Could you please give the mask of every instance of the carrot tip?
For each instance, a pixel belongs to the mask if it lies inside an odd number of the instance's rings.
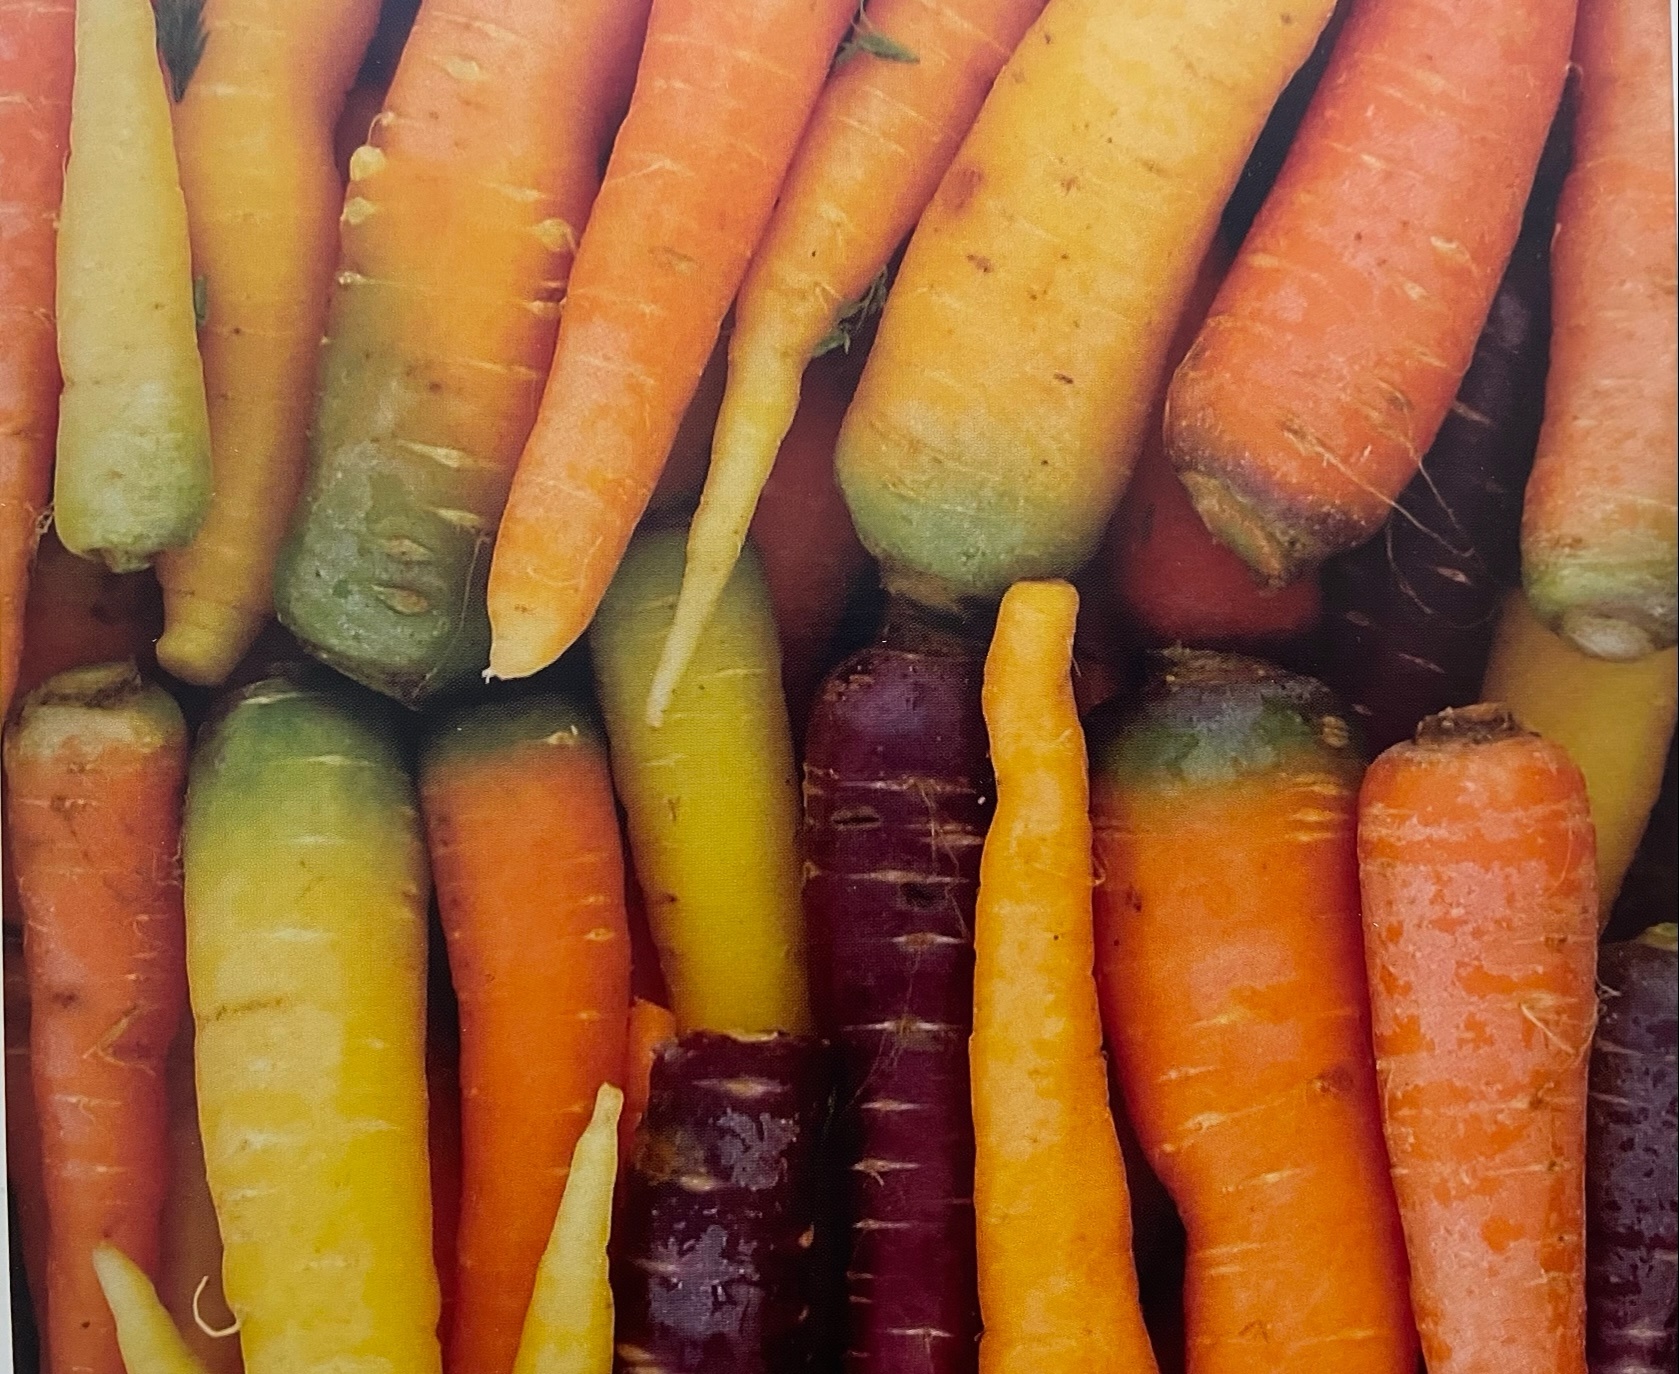
[[[155,648],[159,665],[180,680],[200,686],[218,686],[224,681],[259,634],[266,618],[242,608],[188,593],[165,591],[165,629]]]

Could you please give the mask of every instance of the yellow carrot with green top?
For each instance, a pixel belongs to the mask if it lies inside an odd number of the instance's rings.
[[[196,1028],[197,1083],[207,1178],[222,1227],[224,1295],[238,1323],[247,1374],[439,1374],[439,1286],[433,1261],[425,1073],[427,865],[414,790],[382,703],[343,684],[320,684],[302,674],[261,680],[234,694],[201,736],[190,774],[184,829],[188,977]]]
[[[53,513],[60,538],[71,551],[125,572],[148,566],[158,551],[187,544],[203,520],[211,494],[209,421],[196,333],[195,291],[186,214],[171,133],[169,92],[159,63],[153,9],[147,0],[78,0],[70,136],[59,225],[56,302],[62,393],[59,410]]]

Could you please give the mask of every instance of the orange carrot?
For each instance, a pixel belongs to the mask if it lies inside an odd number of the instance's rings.
[[[519,702],[467,708],[436,725],[421,755],[420,794],[461,1023],[462,1199],[457,1248],[456,1306],[444,1366],[455,1374],[507,1374],[512,1369],[528,1304],[578,1138],[589,1120],[600,1084],[623,1078],[630,975],[622,854],[610,774],[600,734],[584,712],[563,697],[539,695]]]
[[[833,455],[839,429],[856,382],[856,367],[822,359],[811,367],[796,415],[785,436],[751,522],[751,536],[762,566],[781,645],[783,686],[795,739],[802,739],[804,722],[820,681],[833,665],[832,648],[850,597],[870,566],[834,477]]]
[[[1166,448],[1208,527],[1264,578],[1279,584],[1375,534],[1427,450],[1455,395],[1508,259],[1567,69],[1576,0],[1389,0],[1355,6],[1282,170],[1168,396]]]
[[[668,701],[740,552],[757,501],[796,413],[802,373],[811,357],[848,342],[855,317],[878,305],[887,261],[925,209],[999,71],[1046,0],[872,0],[836,72],[819,99],[737,301],[728,380],[704,493],[692,524],[681,596],[653,690],[655,702]]]
[[[980,1374],[1143,1374],[1156,1368],[1141,1312],[1132,1253],[1129,1192],[1108,1093],[1093,965],[1091,836],[1085,751],[1069,677],[1078,595],[1068,583],[1018,582],[1005,594],[985,666],[982,699],[996,777],[996,807],[983,848],[975,920],[974,1021],[970,1047],[975,1144],[974,1194],[982,1333]]]
[[[1562,191],[1553,257],[1553,338],[1544,423],[1523,511],[1523,575],[1529,599],[1543,620],[1587,653],[1611,659],[1632,658],[1676,643],[1676,449],[1679,445],[1679,312],[1673,287],[1676,238],[1670,11],[1657,0],[1582,0],[1574,54],[1581,76],[1574,165]]]
[[[853,7],[853,0],[654,0],[633,98],[574,264],[551,372],[534,428],[519,462],[490,569],[491,672],[498,677],[524,677],[557,658],[582,632],[592,617],[647,502],[740,282]]]
[[[67,147],[73,66],[74,8],[72,0],[0,0],[0,193],[0,399],[0,717],[9,709],[21,647],[26,586],[51,488],[59,381],[54,318],[56,225]]]
[[[1263,587],[1241,560],[1207,531],[1166,457],[1162,435],[1164,385],[1143,437],[1129,486],[1108,527],[1100,557],[1122,615],[1143,640],[1158,646],[1257,643],[1288,638],[1307,631],[1319,617],[1322,602],[1316,578],[1304,578],[1282,590]],[[1168,351],[1167,376],[1182,361],[1230,265],[1230,251],[1215,237]]]
[[[31,1007],[23,953],[23,919],[16,892],[14,865],[8,851],[4,856],[0,881],[4,884],[3,967],[5,1082],[5,1179],[9,1192],[11,1227],[21,1261],[30,1304],[37,1328],[45,1325],[47,1218],[39,1118],[32,1089],[29,1038]]]
[[[1189,1374],[1414,1374],[1417,1359],[1401,1229],[1384,1150],[1364,986],[1354,832],[1356,787],[1362,764],[1338,707],[1322,685],[1234,655],[1181,652],[1167,656],[1137,702],[1117,702],[1092,721],[1098,970],[1105,1023],[1131,1121],[1150,1162],[1176,1203],[1187,1232],[1184,1306]]]
[[[1409,1253],[1417,1319],[1429,1374],[1585,1374],[1584,1193],[1588,1053],[1596,1015],[1597,907],[1593,836],[1584,780],[1561,748],[1521,729],[1501,706],[1475,706],[1426,718],[1413,742],[1388,749],[1368,771],[1359,800],[1359,856],[1371,1003],[1385,1128]]]
[[[618,1127],[620,1161],[627,1166],[635,1133],[647,1105],[653,1061],[663,1043],[676,1039],[677,1034],[674,1013],[658,1003],[639,997],[632,1002],[629,1015],[625,1067],[623,1077],[625,1100]]]
[[[91,1261],[94,1246],[107,1240],[155,1275],[168,1170],[165,1061],[186,1004],[179,825],[189,746],[185,726],[174,700],[123,663],[66,671],[30,694],[4,739],[8,827],[25,921],[25,954],[32,1012],[30,1047],[49,1220],[46,1344],[50,1366],[61,1374],[124,1374],[114,1328]]]
[[[410,704],[476,677],[488,656],[483,590],[490,545],[517,458],[536,411],[574,251],[598,185],[600,164],[629,91],[647,0],[424,0],[407,41],[383,110],[352,160],[341,222],[342,246],[322,351],[307,478],[276,568],[274,594],[278,616],[314,653],[349,675]]]

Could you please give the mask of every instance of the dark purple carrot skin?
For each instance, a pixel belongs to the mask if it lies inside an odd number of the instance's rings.
[[[1636,939],[1603,946],[1599,959],[1600,1017],[1592,1048],[1588,1105],[1587,1230],[1588,1364],[1592,1374],[1671,1374],[1675,1367],[1675,1324],[1679,1293],[1676,1265],[1679,1236],[1679,973],[1673,924],[1654,927]]]
[[[662,1047],[652,1066],[648,1106],[637,1132],[615,1231],[612,1279],[617,1315],[615,1370],[622,1374],[803,1374],[812,1367],[810,1272],[820,1180],[815,1166],[831,1099],[827,1049],[813,1037],[692,1032]]]
[[[1423,717],[1477,701],[1503,594],[1518,583],[1520,508],[1542,418],[1549,340],[1549,249],[1558,195],[1570,161],[1573,91],[1566,94],[1536,175],[1519,239],[1450,413],[1384,529],[1375,539],[1327,562],[1322,572],[1325,607],[1317,673],[1351,706],[1374,753],[1410,738]]]
[[[1630,939],[1651,926],[1669,919],[1679,907],[1679,737],[1670,743],[1660,792],[1647,822],[1646,829],[1627,872],[1602,939],[1608,943]]]
[[[995,794],[980,698],[984,644],[894,624],[883,643],[859,651],[827,677],[811,713],[804,763],[807,867],[805,888],[819,1015],[836,1049],[839,1079],[835,1146],[846,1174],[847,1298],[844,1341],[846,1374],[971,1374],[977,1367],[979,1316],[974,1266],[973,1145],[967,1050],[972,1021],[973,919],[980,853]]]

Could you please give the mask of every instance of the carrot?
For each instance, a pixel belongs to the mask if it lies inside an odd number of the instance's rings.
[[[1609,941],[1624,941],[1659,923],[1679,908],[1679,737],[1670,742],[1658,794],[1642,837],[1625,874],[1607,924],[1603,927],[1602,938]]]
[[[0,103],[0,259],[0,719],[9,711],[15,685],[30,569],[50,492],[59,379],[53,318],[56,226],[68,140],[74,40],[74,0],[0,0],[0,88],[8,97]]]
[[[168,1104],[169,1189],[164,1206],[156,1294],[189,1349],[209,1374],[241,1374],[243,1362],[222,1287],[222,1248],[219,1227],[207,1181],[194,1078],[192,1025],[189,1018],[177,1035],[166,1066]]]
[[[30,988],[30,1054],[49,1222],[45,1345],[52,1369],[79,1374],[123,1374],[116,1335],[90,1259],[95,1244],[110,1240],[150,1273],[158,1267],[161,1215],[168,1183],[165,1059],[185,1007],[179,834],[188,741],[180,711],[168,694],[142,680],[131,664],[107,664],[60,673],[29,695],[5,737],[7,828],[26,923],[24,953]]]
[[[627,1161],[633,1148],[634,1135],[647,1106],[652,1065],[661,1045],[677,1036],[674,1014],[658,1003],[637,996],[632,1002],[629,1015],[624,1076],[624,1104],[619,1120],[619,1157]]]
[[[983,711],[996,778],[996,810],[984,842],[976,906],[973,1029],[970,1048],[975,1149],[974,1192],[981,1315],[980,1370],[1120,1374],[1157,1368],[1139,1307],[1127,1182],[1109,1100],[1093,965],[1091,836],[1085,751],[1069,678],[1078,594],[1065,582],[1025,582],[1012,587],[1003,599],[983,673]]]
[[[622,1374],[800,1374],[810,1367],[810,1257],[819,1245],[812,1237],[820,1179],[815,1166],[828,1092],[821,1046],[809,1037],[779,1033],[736,1035],[699,1030],[664,1046],[654,1060],[649,1101],[623,1186],[624,1200],[613,1239],[611,1286],[617,1307],[616,1368]]]
[[[1148,0],[1051,0],[1007,63],[911,239],[839,442],[836,470],[860,536],[881,562],[888,588],[947,610],[994,601],[1017,578],[1071,575],[1093,552],[1130,473],[1161,376],[1171,334],[1217,226],[1219,212],[1278,93],[1310,51],[1332,0],[1198,0],[1165,6]],[[1160,111],[1193,111],[1193,117],[1162,119]]]
[[[821,93],[737,300],[727,388],[712,447],[712,465],[690,532],[682,594],[653,686],[653,711],[657,716],[683,672],[745,539],[752,513],[797,411],[801,375],[811,357],[848,342],[854,316],[877,305],[888,260],[927,206],[996,77],[1046,0],[874,0],[841,60],[843,64]]]
[[[855,388],[856,373],[848,364],[819,360],[811,366],[798,407],[752,517],[751,539],[758,552],[776,621],[782,657],[782,681],[796,740],[802,737],[812,698],[834,660],[833,648],[850,599],[866,576],[871,563],[856,535],[833,474],[833,452],[841,422]]]
[[[1679,1072],[1675,1064],[1679,1023],[1675,924],[1668,922],[1647,929],[1635,939],[1602,946],[1599,959],[1600,1014],[1592,1049],[1589,1077],[1586,1195],[1587,1235],[1587,1354],[1592,1374],[1658,1374],[1674,1366],[1677,1312],[1674,1260],[1679,1244],[1679,1173],[1673,1145],[1679,1126]]]
[[[1151,1165],[1175,1200],[1188,1234],[1183,1302],[1189,1374],[1286,1369],[1291,1374],[1415,1374],[1416,1352],[1400,1226],[1383,1146],[1361,953],[1354,828],[1356,788],[1362,764],[1339,706],[1321,685],[1248,658],[1183,651],[1163,657],[1138,700],[1105,707],[1091,723],[1096,849],[1097,970],[1103,1017],[1130,1119]]]
[[[845,1363],[851,1374],[954,1374],[975,1369],[979,1315],[974,1263],[973,1152],[968,1053],[973,1010],[973,928],[981,849],[994,791],[980,699],[982,664],[977,647],[961,637],[921,633],[890,619],[888,638],[847,658],[824,682],[811,715],[804,760],[805,896],[821,1025],[835,1046],[838,1073],[837,1164],[845,1170],[843,1219],[847,1227]]]
[[[482,595],[489,551],[517,457],[536,411],[575,248],[598,187],[600,162],[626,98],[649,0],[424,0],[368,143],[353,155],[341,222],[342,248],[329,309],[305,483],[276,569],[275,600],[280,619],[317,655],[345,673],[411,705],[473,678],[484,667],[489,642]]]
[[[563,1193],[569,1161],[603,1082],[622,1081],[630,992],[630,958],[618,818],[603,738],[585,709],[561,696],[534,696],[512,703],[467,707],[432,726],[422,747],[419,788],[454,988],[460,1004],[463,1190],[457,1248],[456,1307],[445,1367],[463,1374],[507,1374],[513,1367],[535,1276]]]
[[[1261,643],[1292,638],[1311,629],[1322,610],[1317,580],[1306,577],[1282,590],[1263,587],[1238,557],[1209,534],[1166,458],[1161,435],[1164,389],[1156,395],[1129,485],[1104,535],[1102,558],[1115,602],[1136,637],[1156,646]],[[1217,237],[1203,262],[1167,351],[1168,371],[1182,361],[1231,262],[1229,252]]]
[[[641,515],[715,342],[853,8],[853,0],[741,0],[722,7],[699,0],[654,0],[634,96],[605,174],[597,209],[583,235],[542,405],[519,463],[489,573],[490,672],[497,677],[524,677],[556,659],[589,624]]]
[[[1562,193],[1553,265],[1554,343],[1538,454],[1526,492],[1522,531],[1523,573],[1527,593],[1541,619],[1586,652],[1610,659],[1634,658],[1676,643],[1676,499],[1679,495],[1673,455],[1679,443],[1679,387],[1675,339],[1679,326],[1673,282],[1676,233],[1670,11],[1648,0],[1582,0],[1574,58],[1581,75],[1575,166]]]
[[[433,1260],[427,1173],[425,1051],[427,865],[415,794],[383,702],[302,670],[294,677],[267,677],[229,695],[203,729],[194,752],[183,827],[188,973],[196,1030],[196,1075],[208,1181],[221,1225],[225,1298],[237,1321],[247,1374],[321,1374],[341,1370],[439,1374],[439,1291]]]
[[[158,60],[153,8],[136,0],[78,0],[70,136],[58,222],[56,300],[57,344],[62,376],[54,480],[54,521],[67,549],[123,572],[146,567],[158,551],[188,543],[202,522],[211,494],[210,440],[204,382],[196,339],[195,291],[186,215],[170,127],[169,96]]]
[[[591,627],[590,646],[597,690],[607,729],[614,780],[627,816],[630,847],[679,1029],[805,1032],[811,1023],[800,895],[799,802],[789,725],[781,692],[774,624],[756,558],[743,558],[662,727],[652,729],[644,718],[648,687],[668,627],[681,575],[683,530],[669,529],[642,534],[632,543]]]
[[[126,1374],[210,1374],[186,1343],[144,1271],[116,1247],[102,1242],[92,1252],[92,1264],[116,1327]]]
[[[1168,394],[1166,449],[1208,527],[1263,577],[1279,584],[1376,534],[1449,410],[1518,232],[1524,204],[1563,85],[1576,0],[1393,0],[1354,6],[1283,169]]]
[[[13,1259],[11,1278],[15,1316],[21,1298],[37,1327],[44,1325],[46,1313],[47,1213],[40,1123],[33,1092],[29,1045],[31,1009],[23,951],[23,918],[16,892],[14,866],[8,851],[0,878],[4,885],[5,914],[0,946],[3,950],[4,1047],[5,1175]],[[19,1369],[34,1368],[25,1361]]]
[[[203,524],[189,546],[158,561],[167,617],[157,656],[162,667],[189,683],[219,684],[244,654],[271,613],[273,565],[302,476],[316,365],[338,240],[338,211],[344,195],[332,162],[332,128],[378,17],[378,0],[210,0],[202,8],[202,27],[184,26],[203,56],[177,85],[173,133],[205,319],[198,333],[207,395],[215,489]]]
[[[1679,649],[1670,649],[1634,662],[1616,662],[1590,657],[1541,624],[1522,592],[1512,592],[1505,601],[1481,691],[1482,700],[1506,703],[1523,725],[1562,746],[1585,775],[1596,839],[1600,920],[1606,923],[1661,789],[1665,757],[1679,714]]]
[[[612,1374],[614,1301],[610,1287],[607,1249],[618,1163],[617,1130],[624,1101],[623,1091],[608,1082],[598,1088],[592,1116],[573,1149],[563,1194],[538,1271],[512,1374]]]
[[[1414,743],[1395,745],[1372,764],[1359,795],[1358,850],[1375,1049],[1381,1086],[1383,1121],[1407,1244],[1417,1320],[1429,1374],[1522,1370],[1530,1374],[1584,1374],[1584,1191],[1587,1058],[1595,1016],[1596,902],[1592,831],[1583,778],[1560,747],[1522,730],[1502,706],[1488,705],[1443,712],[1421,723]]]

